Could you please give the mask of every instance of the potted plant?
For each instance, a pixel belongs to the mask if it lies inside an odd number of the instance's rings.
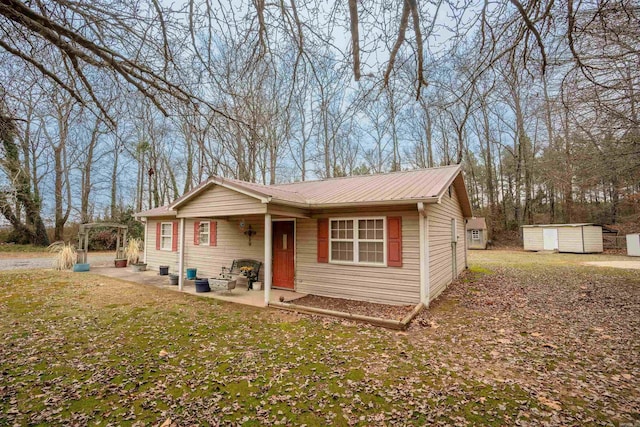
[[[140,250],[142,243],[141,239],[137,238],[134,238],[129,240],[127,246],[125,250],[125,254],[128,262],[132,267],[133,271],[141,272],[146,270],[147,264],[139,261],[141,250]]]
[[[53,267],[57,270],[68,270],[73,268],[74,271],[89,271],[89,264],[76,264],[77,254],[75,247],[69,243],[60,242],[55,242],[48,247],[49,251],[54,254],[53,263]]]

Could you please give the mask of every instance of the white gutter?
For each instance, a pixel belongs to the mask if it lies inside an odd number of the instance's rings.
[[[419,253],[420,275],[420,299],[423,304],[428,307],[430,302],[430,278],[429,255],[429,244],[428,221],[424,204],[423,202],[417,202],[417,209],[419,213]]]

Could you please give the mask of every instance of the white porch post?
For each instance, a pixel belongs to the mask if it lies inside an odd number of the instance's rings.
[[[265,222],[264,229],[265,227],[264,250],[264,290],[265,306],[268,306],[270,298],[270,293],[272,281],[272,227],[271,214],[267,213],[265,215]]]
[[[179,242],[178,248],[179,254],[178,272],[179,276],[179,291],[183,291],[183,285],[185,272],[184,265],[184,259],[185,237],[185,217],[180,219],[179,234],[178,238]]]

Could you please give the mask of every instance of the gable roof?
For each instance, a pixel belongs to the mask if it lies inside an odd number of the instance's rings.
[[[169,205],[171,210],[175,210],[211,187],[217,185],[236,191],[257,199],[264,203],[273,203],[302,208],[330,208],[356,206],[368,206],[394,204],[411,204],[419,202],[438,203],[451,184],[454,186],[459,197],[463,213],[467,217],[471,216],[471,209],[467,192],[461,174],[461,165],[455,165],[435,168],[371,175],[355,176],[313,181],[306,181],[287,184],[266,185],[215,176],[210,178]]]
[[[485,218],[481,217],[476,217],[468,219],[467,224],[467,229],[469,230],[473,229],[478,230],[486,230],[487,228]]]

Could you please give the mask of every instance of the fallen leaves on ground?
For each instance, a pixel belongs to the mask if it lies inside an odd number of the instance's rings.
[[[485,275],[471,274],[451,287],[403,333],[356,323],[240,306],[85,274],[38,272],[9,272],[0,274],[0,408],[0,424],[96,425],[190,425],[194,424],[301,425],[608,425],[637,422],[640,417],[639,366],[640,278],[626,272],[558,264],[522,265],[501,263],[499,253],[481,265],[493,271]]]

